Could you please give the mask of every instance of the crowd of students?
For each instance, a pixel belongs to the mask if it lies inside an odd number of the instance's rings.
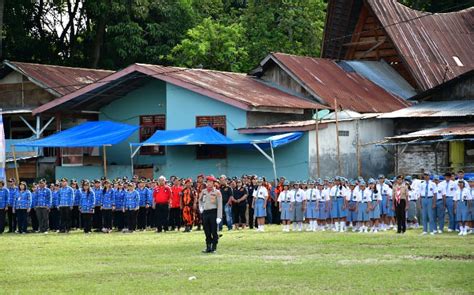
[[[466,180],[460,170],[456,178],[450,173],[446,173],[442,182],[438,176],[424,173],[422,179],[400,176],[388,181],[382,174],[377,178],[350,180],[340,177],[303,181],[289,181],[282,177],[274,187],[262,177],[245,175],[240,178],[228,178],[223,175],[217,179],[200,175],[196,179],[172,177],[168,181],[162,176],[156,180],[139,179],[138,177],[110,180],[103,178],[91,182],[62,179],[48,186],[44,179],[30,186],[22,181],[17,185],[15,179],[9,179],[8,184],[0,179],[0,233],[4,232],[6,218],[9,232],[26,233],[30,223],[33,232],[47,233],[51,231],[66,233],[73,229],[82,229],[86,234],[93,231],[107,233],[115,229],[122,232],[131,232],[138,230],[155,229],[158,233],[183,229],[187,232],[201,228],[205,202],[202,198],[207,182],[212,181],[222,203],[222,209],[217,216],[216,225],[220,231],[225,226],[230,230],[253,228],[260,232],[265,231],[265,223],[281,223],[283,232],[296,231],[331,231],[344,232],[349,229],[363,233],[385,231],[392,228],[403,234],[407,227],[418,227],[418,215],[422,214],[423,234],[443,233],[445,224],[445,214],[448,215],[448,231],[459,231],[459,235],[466,235],[473,232],[474,212],[472,201],[474,197],[474,179]]]

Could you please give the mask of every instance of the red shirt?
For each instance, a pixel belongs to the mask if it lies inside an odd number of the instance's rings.
[[[171,208],[179,208],[180,206],[180,202],[181,194],[183,190],[183,187],[179,186],[172,186],[171,190],[172,192],[170,207]]]
[[[153,197],[156,204],[168,204],[171,198],[172,193],[170,187],[166,185],[162,186],[159,186],[159,185],[155,187],[153,193]]]

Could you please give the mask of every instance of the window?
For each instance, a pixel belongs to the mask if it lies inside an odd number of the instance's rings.
[[[144,141],[151,137],[157,130],[165,130],[166,126],[165,115],[148,115],[146,116],[140,116],[140,142]],[[165,155],[165,146],[143,146],[140,150],[140,155]]]
[[[196,127],[200,127],[209,126],[213,128],[221,134],[226,135],[226,116],[196,116]],[[227,148],[224,146],[214,146],[205,145],[201,146],[197,146],[196,151],[197,159],[222,159],[226,158],[227,154]]]
[[[338,133],[339,136],[345,136],[345,137],[349,136],[349,131],[345,130],[339,130]]]
[[[83,164],[83,155],[84,153],[83,148],[62,148],[61,157],[62,162],[62,166],[82,166]]]

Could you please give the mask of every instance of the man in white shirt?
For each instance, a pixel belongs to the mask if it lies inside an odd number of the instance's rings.
[[[448,172],[444,174],[445,180],[444,180],[438,184],[438,187],[442,189],[445,210],[447,210],[449,222],[448,225],[448,232],[453,232],[456,228],[454,209],[454,203],[453,199],[458,187],[456,183],[452,178],[452,173]],[[443,219],[443,225],[444,223],[444,217]],[[438,198],[439,200],[439,195]]]
[[[432,235],[436,234],[435,233],[435,225],[433,213],[433,209],[436,208],[437,187],[435,183],[430,180],[430,172],[424,172],[424,180],[421,181],[418,188],[420,199],[421,212],[423,225],[423,231],[422,235],[426,235],[428,232]],[[428,229],[428,220],[429,222],[429,232]]]

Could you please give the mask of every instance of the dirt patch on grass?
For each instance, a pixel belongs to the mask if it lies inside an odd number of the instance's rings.
[[[437,260],[453,260],[470,261],[474,261],[474,255],[467,254],[465,255],[456,255],[446,254],[443,254],[439,255],[413,255],[405,256],[404,258],[412,260],[422,260],[426,259]]]

